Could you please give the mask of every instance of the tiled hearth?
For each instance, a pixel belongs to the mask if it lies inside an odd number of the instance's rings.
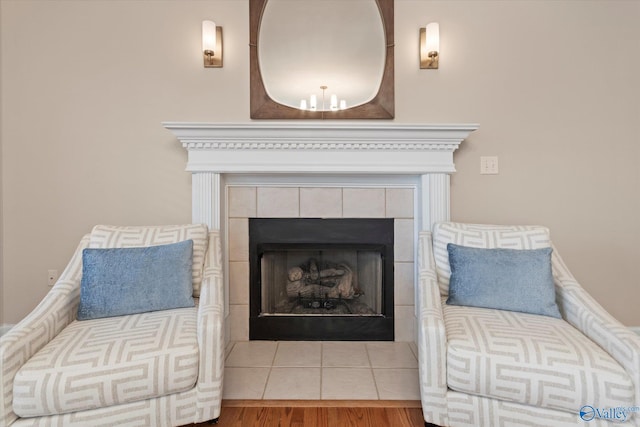
[[[418,383],[417,352],[413,344],[397,342],[368,342],[247,341],[231,343],[226,359],[223,399],[308,400],[420,400]]]

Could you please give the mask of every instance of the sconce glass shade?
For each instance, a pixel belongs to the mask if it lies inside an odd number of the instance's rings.
[[[424,28],[420,28],[420,69],[437,69],[439,65],[440,48],[439,45],[439,23],[430,23]]]
[[[222,67],[222,28],[218,26],[212,21],[206,20],[202,22],[202,49],[204,57],[204,68],[218,68]]]
[[[426,52],[440,52],[439,43],[439,23],[429,23],[426,27]]]
[[[215,22],[206,20],[202,22],[202,46],[203,52],[211,51],[213,56],[215,54],[216,40],[216,26]]]

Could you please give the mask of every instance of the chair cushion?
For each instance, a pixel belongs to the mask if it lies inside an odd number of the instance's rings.
[[[44,416],[104,407],[152,398],[187,390],[193,387],[197,379],[199,355],[196,328],[197,309],[193,307],[82,321],[74,321],[23,365],[16,375],[14,381],[13,410],[20,417]]]
[[[433,233],[433,249],[441,295],[447,295],[449,290],[449,282],[451,273],[447,248],[447,244],[452,243],[462,246],[477,248],[535,249],[552,247],[549,232],[546,227],[538,226],[512,226],[473,224],[447,222],[434,224]]]
[[[98,225],[93,228],[90,238],[89,248],[123,248],[140,247],[169,244],[187,240],[193,240],[192,274],[193,278],[193,297],[199,297],[203,273],[204,260],[208,242],[208,230],[205,224],[188,224],[186,225],[146,226],[126,226]]]
[[[555,288],[552,273],[551,258],[552,248],[546,248],[527,250],[522,249],[486,248],[472,248],[449,243],[447,247],[451,272],[447,304],[501,309],[549,316],[560,318],[560,313],[556,304]]]
[[[456,391],[546,408],[575,412],[584,405],[603,407],[635,406],[633,384],[628,374],[611,356],[564,320],[550,317],[492,309],[443,305],[447,335],[447,385]]]
[[[172,244],[137,248],[115,248],[103,249],[87,248],[83,250],[80,304],[78,308],[77,320],[83,320],[194,306],[192,282],[192,239]]]

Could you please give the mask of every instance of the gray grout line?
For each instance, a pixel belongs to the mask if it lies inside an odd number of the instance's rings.
[[[271,366],[269,366],[269,370],[262,394],[261,399],[265,399],[266,390],[268,387],[270,379],[274,365],[275,359],[278,351],[279,343],[280,342],[276,341],[276,345],[274,353],[271,362]]]
[[[365,352],[366,352],[369,365],[370,374],[371,374],[376,390],[376,394],[378,398],[379,401],[380,399],[380,394],[379,389],[374,372],[369,351],[369,348],[366,342],[364,344],[365,348]]]

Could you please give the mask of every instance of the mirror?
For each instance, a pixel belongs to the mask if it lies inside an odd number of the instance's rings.
[[[250,0],[250,92],[251,119],[390,119],[394,118],[393,51],[393,0]]]
[[[268,95],[276,102],[290,107],[320,111],[330,111],[340,109],[341,102],[344,108],[361,105],[372,100],[378,92],[384,70],[385,50],[386,43],[380,14],[375,0],[269,0],[264,9],[258,36],[258,65]]]

